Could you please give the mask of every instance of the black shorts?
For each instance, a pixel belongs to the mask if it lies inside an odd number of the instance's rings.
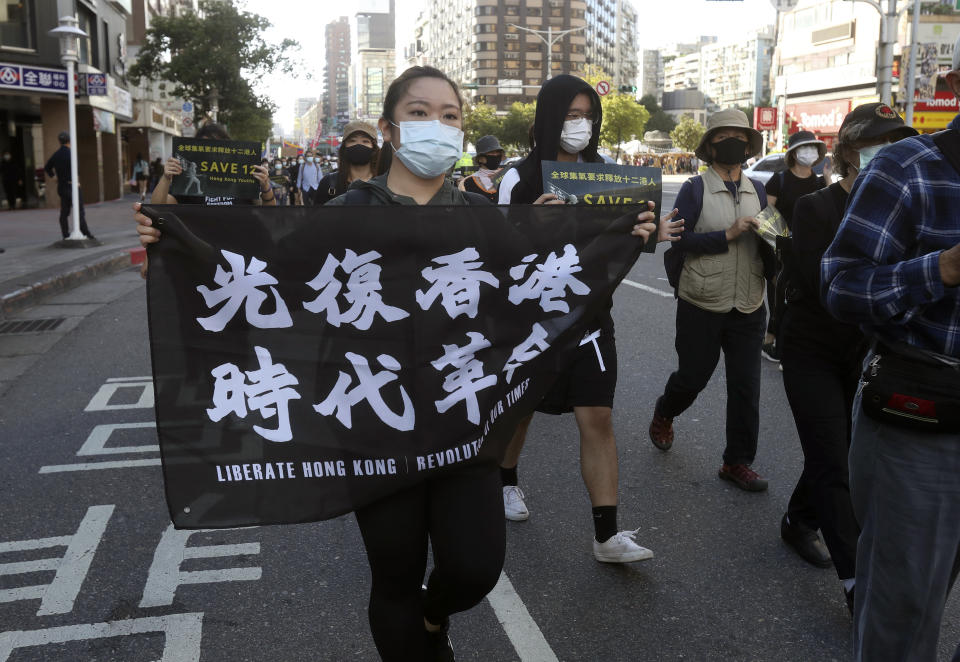
[[[139,182],[140,181],[145,181],[148,177],[144,174],[139,174],[135,175],[135,180]]]
[[[617,382],[617,356],[615,338],[613,330],[600,330],[597,337],[571,351],[564,369],[538,406],[537,411],[549,414],[560,414],[572,412],[574,407],[602,406],[612,408]],[[584,337],[589,337],[597,332],[594,328]]]

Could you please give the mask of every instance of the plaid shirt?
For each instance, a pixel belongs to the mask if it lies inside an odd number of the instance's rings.
[[[854,184],[844,219],[821,263],[821,294],[830,313],[840,320],[860,324],[867,335],[891,342],[900,342],[960,359],[960,288],[948,288],[942,282],[939,269],[939,253],[960,243],[960,176],[934,144],[930,136],[925,135],[903,140],[883,149],[863,171]],[[950,124],[951,129],[960,129],[959,115]]]

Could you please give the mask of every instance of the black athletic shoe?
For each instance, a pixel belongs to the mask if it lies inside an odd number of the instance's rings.
[[[445,619],[440,630],[435,632],[430,632],[425,630],[424,662],[455,662],[454,652],[448,635],[449,625],[449,619]]]
[[[854,611],[855,595],[855,585],[848,591],[844,588],[844,594],[846,605],[848,609],[850,614],[853,615]]]
[[[788,523],[786,514],[781,520],[781,538],[802,558],[812,565],[822,568],[828,568],[832,566],[832,560],[828,550],[819,537],[816,531],[806,526],[796,523]]]

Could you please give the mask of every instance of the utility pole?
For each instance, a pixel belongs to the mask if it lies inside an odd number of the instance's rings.
[[[586,26],[553,32],[551,25],[545,30],[537,30],[514,24],[507,24],[513,27],[534,34],[546,44],[547,48],[547,79],[552,78],[552,48],[553,44],[560,40],[568,34],[584,30]]]
[[[849,0],[855,2],[863,2],[873,7],[881,15],[881,27],[878,53],[877,74],[877,88],[880,101],[888,105],[892,105],[892,78],[894,58],[894,45],[897,39],[897,30],[901,11],[897,11],[897,0],[887,0],[887,8],[882,7],[882,0]]]
[[[914,0],[910,46],[910,52],[907,85],[907,93],[905,113],[905,122],[907,126],[913,126],[917,68],[916,67],[916,61],[918,54],[918,41],[919,19],[921,4],[921,0]]]

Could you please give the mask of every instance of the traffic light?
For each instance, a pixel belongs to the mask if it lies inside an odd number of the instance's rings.
[[[637,87],[629,85],[622,85],[618,87],[620,93],[631,93],[635,94],[637,91]]]

